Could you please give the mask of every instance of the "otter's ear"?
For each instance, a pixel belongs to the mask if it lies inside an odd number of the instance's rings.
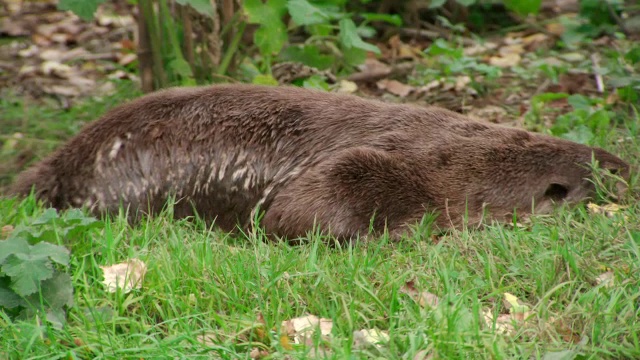
[[[544,197],[556,202],[560,202],[566,198],[569,192],[568,187],[564,185],[556,183],[552,183],[548,185],[548,186],[544,194]]]

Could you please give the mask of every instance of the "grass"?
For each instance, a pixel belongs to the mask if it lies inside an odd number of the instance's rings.
[[[427,227],[403,242],[392,244],[384,240],[333,247],[318,236],[310,236],[307,244],[297,246],[265,242],[258,233],[236,238],[196,222],[173,220],[166,214],[131,227],[121,217],[103,220],[102,227],[75,238],[56,238],[72,251],[71,266],[75,303],[68,311],[67,324],[59,330],[42,321],[17,321],[0,311],[0,358],[16,359],[155,358],[197,358],[250,359],[252,349],[266,349],[270,358],[312,358],[314,346],[327,347],[326,358],[422,359],[423,350],[439,359],[640,359],[640,207],[631,191],[621,203],[629,206],[612,217],[590,213],[584,205],[533,218],[528,226],[489,225],[482,231],[455,231],[435,239]],[[131,88],[124,87],[113,97],[81,103],[64,112],[48,106],[28,106],[20,99],[0,99],[0,110],[4,117],[3,138],[20,131],[25,137],[14,146],[2,148],[12,160],[28,149],[34,158],[41,157],[100,113],[132,96]],[[147,263],[148,271],[142,288],[128,293],[107,293],[101,283],[101,266],[120,262],[136,257]],[[308,314],[333,320],[333,331],[327,339],[313,338],[312,346],[293,345],[279,338],[280,322]],[[482,311],[505,315],[504,293],[512,293],[531,307],[531,319],[516,326],[513,333],[503,334],[496,323],[487,324]],[[0,226],[19,224],[39,216],[45,210],[32,200],[1,199],[0,204]],[[626,131],[629,141],[617,142],[618,132],[596,140],[638,167],[637,134]],[[389,341],[378,348],[354,346],[354,331],[371,328],[389,331]],[[436,307],[422,306],[404,291],[411,281],[418,290],[436,294],[440,301]],[[611,286],[598,282],[598,277],[610,269],[614,274]],[[628,124],[639,120],[630,112],[621,119]],[[637,188],[637,173],[631,181],[632,190]],[[39,139],[47,139],[49,145],[41,148]],[[6,174],[1,181],[8,182],[13,174]]]

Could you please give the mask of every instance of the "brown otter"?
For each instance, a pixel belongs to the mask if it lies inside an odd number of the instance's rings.
[[[18,176],[11,192],[26,195],[35,187],[36,196],[57,208],[87,206],[97,213],[114,213],[123,205],[133,214],[143,211],[154,213],[160,210],[170,196],[175,196],[174,217],[184,217],[196,214],[226,230],[248,226],[257,207],[264,211],[262,225],[267,233],[290,238],[302,236],[316,224],[338,238],[349,238],[366,232],[372,224],[374,231],[382,231],[386,225],[391,234],[399,234],[406,226],[416,222],[428,211],[439,211],[437,225],[444,227],[460,225],[466,210],[472,219],[480,217],[485,207],[498,218],[515,210],[520,214],[548,211],[556,201],[578,202],[590,195],[593,189],[587,164],[595,157],[602,167],[628,174],[628,164],[604,150],[522,130],[475,122],[464,116],[441,108],[391,104],[350,95],[341,95],[290,87],[273,87],[246,85],[217,85],[204,87],[169,89],[150,94],[115,108],[88,126],[50,156]]]

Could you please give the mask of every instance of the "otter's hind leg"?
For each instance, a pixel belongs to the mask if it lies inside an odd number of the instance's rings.
[[[359,147],[346,150],[306,171],[303,175],[280,190],[265,213],[262,224],[267,233],[290,239],[304,236],[316,226],[322,231],[343,240],[367,235],[370,229],[379,234],[387,227],[390,234],[399,237],[407,225],[418,222],[425,212],[425,205],[432,203],[432,198],[428,191],[424,174],[413,159],[405,154],[401,156],[373,148]]]

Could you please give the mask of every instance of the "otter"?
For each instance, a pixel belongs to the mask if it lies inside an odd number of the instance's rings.
[[[300,238],[316,227],[338,239],[352,239],[370,232],[388,232],[395,239],[429,212],[435,212],[437,227],[454,228],[463,225],[463,220],[480,219],[486,211],[498,221],[513,214],[547,213],[557,203],[577,203],[595,192],[588,166],[593,156],[602,167],[628,177],[629,164],[604,150],[537,133],[473,121],[458,113],[436,107],[389,103],[355,96],[285,86],[277,87],[239,84],[163,89],[120,105],[93,122],[45,159],[18,175],[10,194],[28,195],[33,190],[37,198],[56,208],[87,207],[95,214],[116,213],[124,206],[132,218],[161,211],[169,198],[177,199],[172,211],[176,218],[198,215],[226,231],[251,228],[253,219],[260,218],[260,225],[268,235],[288,239]]]

